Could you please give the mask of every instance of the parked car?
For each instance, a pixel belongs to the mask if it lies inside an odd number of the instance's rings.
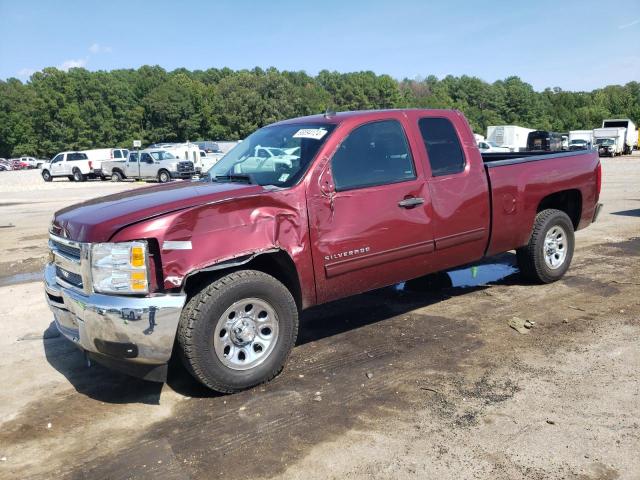
[[[574,139],[569,142],[569,150],[573,151],[576,150],[583,150],[591,148],[591,144],[586,140],[582,139]]]
[[[499,147],[507,147],[511,152],[526,151],[528,134],[535,130],[528,128],[522,127],[515,125],[501,125],[499,126],[488,126],[486,141],[492,142]]]
[[[512,150],[508,147],[501,147],[494,143],[496,142],[479,141],[478,146],[479,150],[483,153],[498,152],[509,152]]]
[[[633,121],[629,119],[605,119],[602,124],[602,128],[622,128],[625,130],[621,135],[623,138],[622,154],[629,155],[638,143],[638,131]]]
[[[111,180],[117,182],[127,178],[132,179],[155,179],[162,183],[166,183],[173,179],[190,179],[196,174],[193,162],[189,161],[179,160],[171,153],[162,149],[148,149],[138,152],[131,152],[126,161],[108,161],[102,162],[102,174],[111,178]]]
[[[569,150],[572,150],[588,148],[592,148],[593,144],[593,130],[573,130],[569,132]]]
[[[11,164],[13,170],[24,170],[29,169],[31,168],[29,164],[25,161],[19,158],[13,158],[8,160]]]
[[[541,130],[537,130],[529,133],[527,139],[527,151],[560,151],[568,149],[568,143],[567,136],[560,133]]]
[[[97,149],[84,150],[80,153],[86,154],[88,159],[92,161],[94,172],[95,174],[103,179],[107,178],[101,174],[102,162],[113,160],[126,160],[128,156],[129,150],[121,148],[101,148]]]
[[[16,165],[16,169],[31,169],[40,168],[42,164],[44,164],[47,160],[40,159],[36,159],[35,157],[25,156],[10,160]]]
[[[0,158],[0,171],[7,171],[12,170],[12,167],[10,163],[7,159],[3,158]]]
[[[67,152],[62,152],[58,154],[49,162],[42,165],[42,171],[41,176],[45,182],[49,182],[58,177],[66,177],[70,180],[79,182],[83,182],[89,178],[102,178],[102,172],[100,168],[94,161],[89,159],[88,155],[84,152],[71,151]]]
[[[173,351],[185,361],[190,372],[208,388],[232,393],[267,381],[279,374],[297,338],[299,312],[309,307],[452,268],[515,249],[521,274],[534,282],[549,283],[564,277],[574,254],[574,231],[587,227],[598,218],[601,170],[598,154],[591,150],[556,153],[480,153],[465,117],[457,111],[412,109],[338,113],[298,118],[272,124],[253,133],[212,168],[206,180],[132,190],[63,209],[54,215],[49,245],[53,259],[44,269],[46,297],[60,332],[97,361],[150,380],[164,380]],[[298,149],[297,160],[255,163],[256,148]]]
[[[600,156],[608,156],[613,157],[619,155],[623,155],[626,147],[625,143],[627,131],[625,127],[608,127],[604,128],[598,128],[593,130],[593,133],[596,147]]]

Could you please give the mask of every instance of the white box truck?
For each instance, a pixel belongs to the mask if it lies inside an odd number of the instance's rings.
[[[625,146],[626,128],[618,127],[612,127],[608,128],[598,128],[593,130],[594,144],[597,149],[600,156],[609,156],[613,157],[617,155],[622,155],[625,150]]]
[[[623,152],[625,154],[631,154],[632,150],[638,145],[638,132],[635,123],[629,119],[604,119],[602,125],[603,128],[624,128],[625,132],[623,138],[624,147]]]
[[[588,149],[592,148],[593,142],[593,130],[571,130],[569,133],[569,144],[568,146],[569,150],[577,150]]]
[[[505,147],[514,152],[523,151],[527,150],[527,139],[530,132],[534,131],[533,129],[512,125],[503,125],[501,126],[488,126],[486,140],[488,143],[493,144],[498,147]]]

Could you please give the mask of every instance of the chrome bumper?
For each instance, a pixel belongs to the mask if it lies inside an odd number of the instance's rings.
[[[143,297],[116,296],[82,292],[75,289],[61,286],[56,279],[56,268],[52,262],[45,266],[44,274],[45,294],[48,304],[54,315],[56,325],[61,334],[85,351],[94,353],[106,359],[142,364],[158,365],[167,363],[171,356],[180,315],[186,300],[186,295],[175,294]]]

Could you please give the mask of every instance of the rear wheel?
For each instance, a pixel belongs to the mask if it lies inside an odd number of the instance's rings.
[[[86,176],[82,174],[82,173],[77,167],[73,172],[73,180],[77,182],[83,182],[86,180]]]
[[[171,179],[171,177],[168,171],[164,170],[160,170],[158,174],[158,179],[160,183],[166,183],[170,181]]]
[[[567,214],[559,210],[553,209],[547,209],[539,213],[536,217],[531,237],[527,246],[517,249],[517,261],[521,272],[526,278],[539,283],[550,283],[558,280],[565,274],[569,267],[572,259],[575,241],[573,224]]]
[[[183,312],[178,329],[178,343],[183,361],[194,377],[206,386],[219,392],[230,393],[249,388],[272,379],[281,371],[296,340],[298,328],[298,313],[295,301],[287,288],[272,276],[259,271],[244,270],[231,273],[215,281],[191,298]]]
[[[41,174],[44,181],[47,182],[51,182],[53,177],[52,177],[51,173],[47,170],[43,170]]]
[[[118,182],[122,181],[123,177],[123,175],[118,171],[113,171],[111,177],[111,181],[114,182]]]

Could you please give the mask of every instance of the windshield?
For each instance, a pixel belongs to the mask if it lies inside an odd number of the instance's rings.
[[[570,144],[585,144],[587,143],[586,140],[582,140],[578,139],[579,140],[571,140]]]
[[[172,154],[168,152],[164,151],[156,151],[154,152],[150,152],[150,154],[155,161],[168,160],[172,160],[177,158]]]
[[[329,124],[292,124],[266,127],[255,132],[236,146],[208,171],[209,178],[213,181],[224,181],[243,180],[262,185],[272,185],[280,187],[287,187],[296,183],[302,176],[320,148],[336,126]]]
[[[596,144],[606,146],[610,146],[614,144],[614,140],[609,138],[602,138],[596,140]]]

